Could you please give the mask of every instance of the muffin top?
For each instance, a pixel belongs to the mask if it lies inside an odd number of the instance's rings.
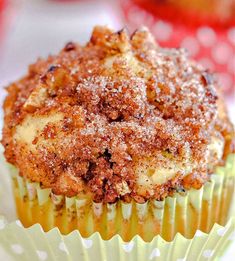
[[[217,84],[211,74],[202,67],[187,57],[187,53],[182,49],[170,49],[162,48],[156,44],[152,36],[146,28],[141,28],[130,35],[124,30],[115,32],[105,27],[95,27],[89,42],[84,47],[70,41],[58,55],[50,56],[46,59],[39,59],[35,64],[31,65],[25,77],[7,87],[8,95],[4,104],[5,115],[2,142],[5,148],[5,156],[8,162],[16,166],[21,175],[35,182],[40,182],[42,187],[51,188],[53,193],[70,197],[77,195],[89,197],[96,202],[112,203],[120,199],[128,202],[133,199],[137,202],[142,203],[149,199],[161,200],[175,191],[193,188],[200,188],[209,178],[211,173],[216,165],[222,164],[228,153],[232,152],[233,128],[228,119],[221,96],[218,95]]]

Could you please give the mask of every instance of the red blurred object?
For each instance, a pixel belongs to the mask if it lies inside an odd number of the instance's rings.
[[[183,47],[188,49],[190,56],[197,60],[209,70],[216,71],[221,84],[227,94],[234,92],[235,66],[235,18],[233,14],[235,10],[230,10],[229,15],[225,16],[225,11],[221,12],[221,17],[218,17],[220,10],[217,14],[206,11],[202,14],[189,7],[192,5],[192,1],[182,1],[189,4],[183,8],[170,3],[178,1],[156,0],[151,0],[147,1],[139,0],[120,0],[128,26],[131,31],[142,25],[148,26],[161,46],[170,47]]]
[[[0,0],[0,44],[1,44],[4,31],[4,12],[7,2],[6,0]]]
[[[0,8],[1,12],[5,3],[5,0],[0,0]]]

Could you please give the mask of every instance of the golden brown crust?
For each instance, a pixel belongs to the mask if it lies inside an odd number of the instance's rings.
[[[27,75],[7,88],[8,94],[4,104],[5,116],[2,142],[5,148],[5,155],[8,161],[18,167],[21,174],[34,181],[40,182],[44,187],[51,187],[54,193],[72,196],[82,193],[90,193],[95,201],[114,202],[121,197],[127,201],[133,198],[138,202],[143,202],[151,198],[162,199],[176,190],[193,187],[198,189],[208,178],[208,174],[221,160],[216,150],[213,154],[209,148],[213,137],[226,148],[224,158],[230,152],[233,135],[233,128],[227,117],[221,98],[217,99],[216,84],[210,74],[188,58],[183,50],[163,49],[156,45],[150,33],[145,29],[139,29],[130,37],[124,29],[116,33],[104,27],[96,27],[88,44],[83,47],[69,42],[60,53],[45,60],[39,60],[30,67]],[[168,168],[173,162],[174,173],[162,183],[153,183],[152,170],[147,174],[146,186],[136,180],[141,168],[146,170],[146,164],[154,154],[154,159],[150,165],[156,168]],[[185,171],[189,164],[191,170]],[[218,117],[218,103],[220,109]],[[144,177],[140,174],[138,178]]]

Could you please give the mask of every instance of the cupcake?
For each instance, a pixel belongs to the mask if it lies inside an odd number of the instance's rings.
[[[172,20],[177,23],[178,22],[189,25],[193,26],[208,24],[206,25],[217,26],[223,28],[227,26],[234,25],[235,21],[235,4],[234,0],[171,0],[153,0],[149,1],[137,0],[131,0],[132,4],[139,6],[147,10],[161,18],[166,19]],[[177,16],[175,15],[177,12]]]
[[[203,0],[197,1],[191,1],[192,5],[190,6],[188,0],[181,0],[179,1],[171,0],[164,1],[172,4],[181,8],[186,7],[186,8],[190,8],[196,12],[201,14],[202,15],[211,15],[213,14],[216,18],[222,22],[222,21],[226,21],[230,19],[232,20],[235,14],[235,4],[233,0],[211,0],[201,1]]]
[[[130,35],[124,30],[115,32],[105,27],[95,27],[89,42],[84,46],[71,42],[57,55],[42,59],[29,66],[28,73],[23,78],[7,87],[8,95],[4,103],[4,123],[2,143],[5,149],[4,155],[10,166],[17,212],[22,223],[26,228],[39,222],[45,231],[58,227],[62,234],[67,234],[77,229],[83,237],[88,237],[97,231],[105,241],[119,234],[124,241],[129,241],[137,234],[147,243],[159,235],[170,242],[178,232],[187,238],[192,238],[198,229],[208,233],[216,222],[224,226],[227,221],[234,191],[234,129],[228,118],[223,99],[213,75],[187,57],[187,52],[182,49],[168,49],[160,47],[146,28],[141,28]]]

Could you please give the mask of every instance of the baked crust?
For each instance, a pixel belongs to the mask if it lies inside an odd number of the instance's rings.
[[[188,59],[186,52],[181,49],[165,49],[158,46],[147,29],[142,28],[134,32],[130,37],[124,29],[116,33],[105,27],[95,27],[90,40],[84,47],[71,42],[57,55],[42,59],[31,65],[25,77],[7,87],[8,95],[4,103],[5,114],[2,143],[5,148],[6,160],[19,168],[21,175],[40,183],[44,187],[50,187],[55,194],[62,194],[70,197],[76,195],[90,195],[94,201],[111,203],[121,198],[126,201],[133,199],[140,203],[150,199],[160,200],[176,191],[193,188],[199,188],[209,179],[209,175],[216,165],[222,164],[228,153],[232,152],[233,128],[228,119],[221,96],[217,91],[217,84],[212,75],[195,62]]]

